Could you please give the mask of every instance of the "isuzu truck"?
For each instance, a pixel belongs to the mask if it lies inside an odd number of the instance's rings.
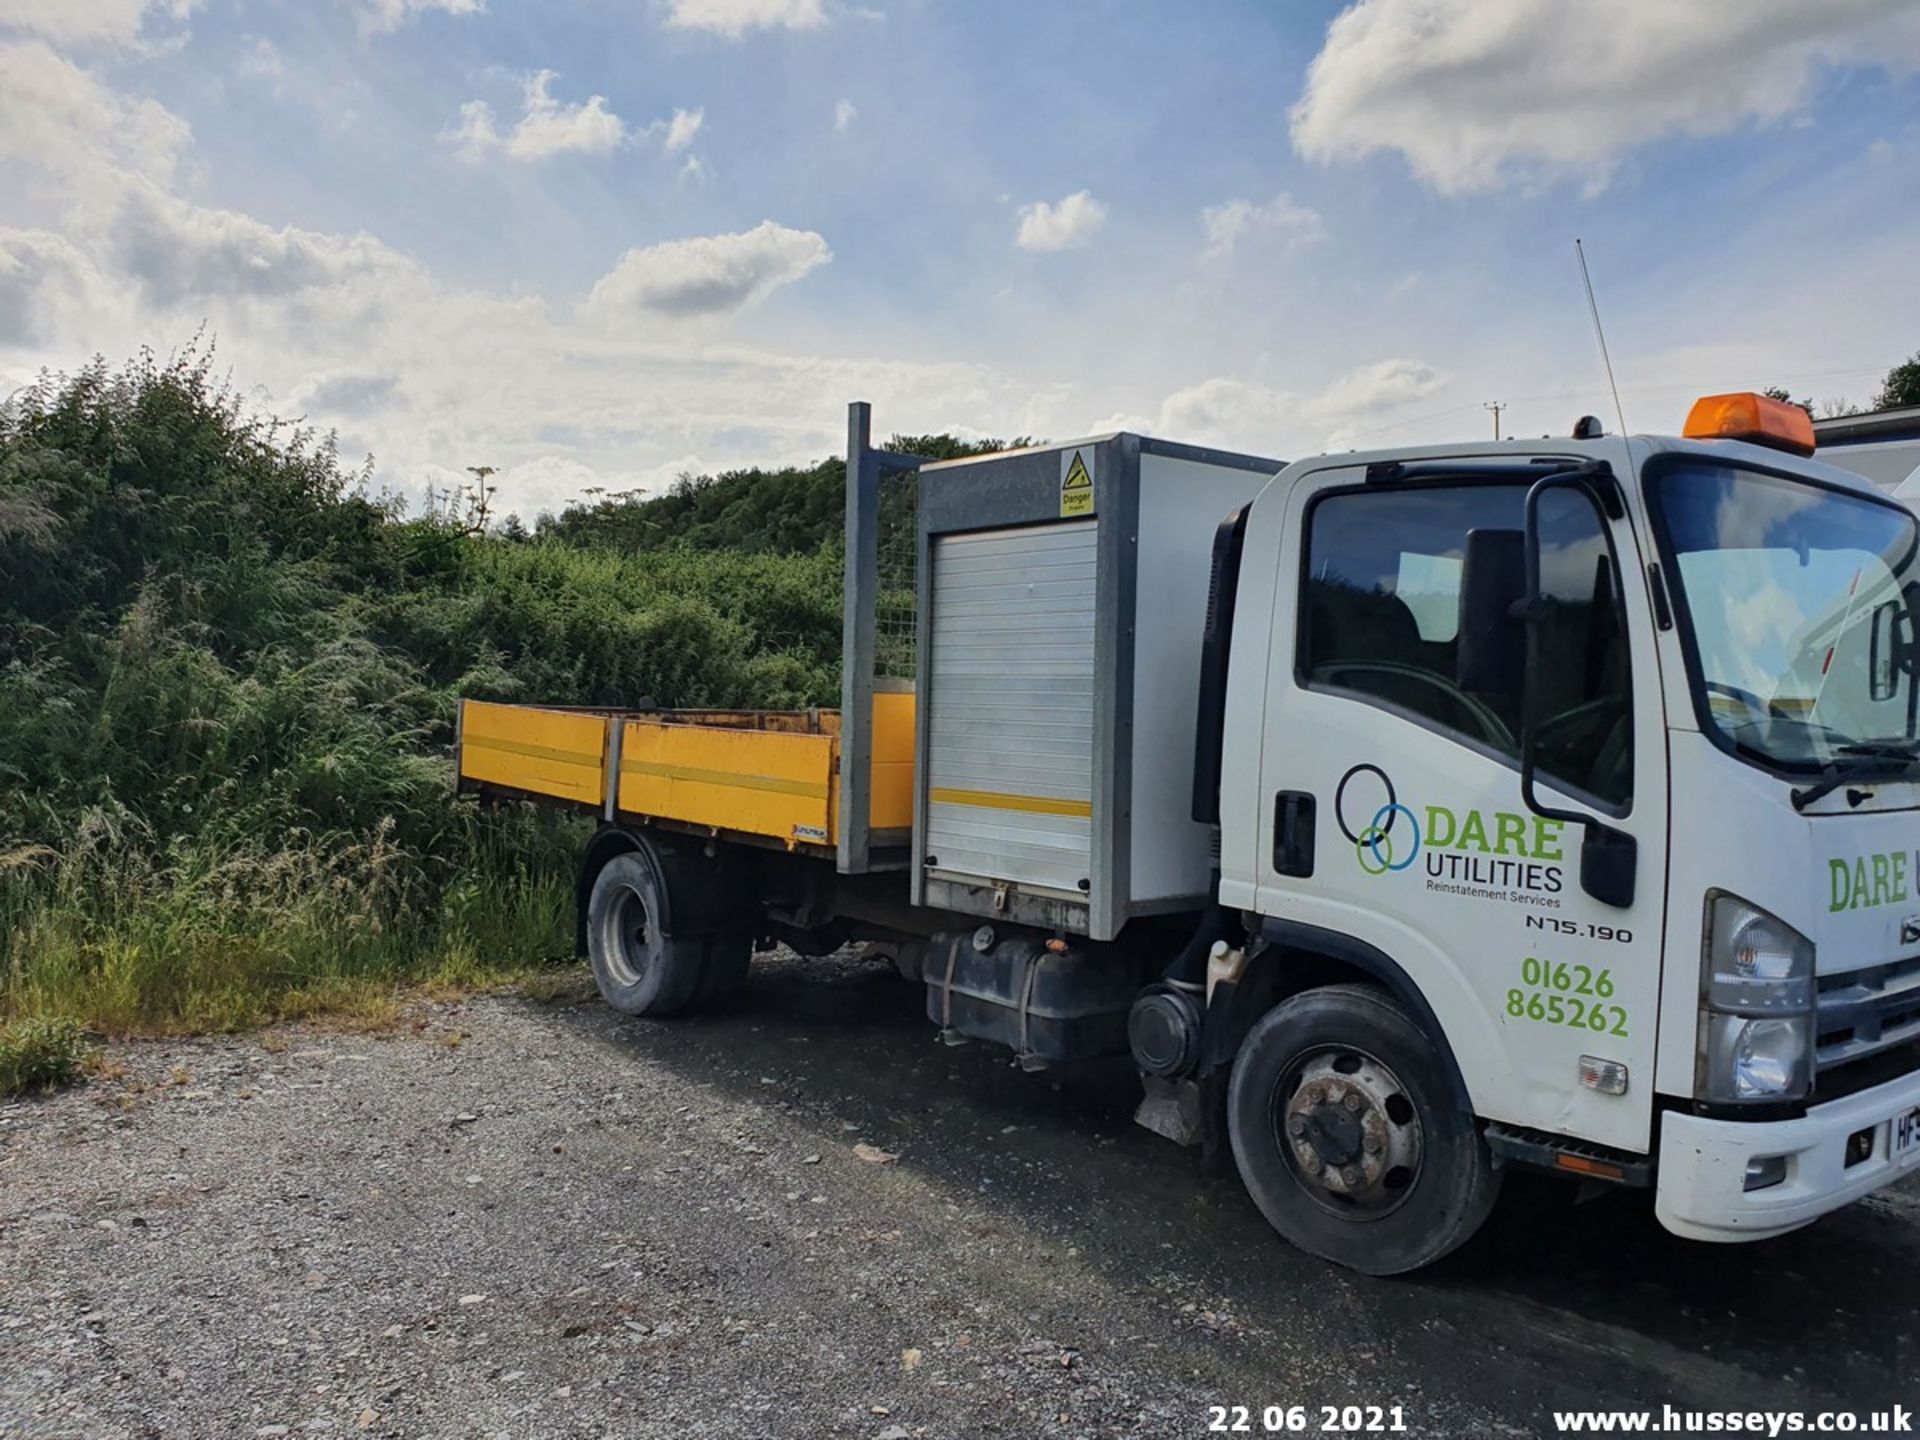
[[[1366,1273],[1406,1272],[1448,1254],[1483,1224],[1509,1169],[1535,1166],[1592,1188],[1649,1188],[1660,1224],[1697,1240],[1740,1241],[1785,1233],[1920,1168],[1920,540],[1914,515],[1850,473],[1817,462],[1805,412],[1744,393],[1701,400],[1678,438],[1608,435],[1589,417],[1567,437],[1327,455],[1286,463],[1124,433],[937,464],[872,448],[866,406],[851,410],[847,473],[844,684],[840,710],[775,713],[462,705],[457,768],[465,789],[572,805],[601,818],[579,868],[579,941],[609,1004],[653,1017],[725,1000],[769,942],[816,955],[863,943],[921,984],[939,1037],[1004,1044],[1030,1069],[1129,1054],[1142,1080],[1141,1123],[1231,1161],[1273,1228],[1295,1245]]]

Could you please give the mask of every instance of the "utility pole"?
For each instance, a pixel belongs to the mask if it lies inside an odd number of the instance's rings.
[[[1505,402],[1484,402],[1482,406],[1493,414],[1494,440],[1498,443],[1501,439],[1501,415],[1506,406]]]

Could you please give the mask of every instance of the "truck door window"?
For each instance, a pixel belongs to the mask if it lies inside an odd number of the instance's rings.
[[[1329,494],[1309,511],[1299,671],[1304,684],[1392,710],[1517,763],[1521,726],[1519,672],[1492,688],[1462,665],[1460,624],[1469,534],[1498,531],[1475,552],[1520,554],[1526,485],[1507,484],[1383,487]],[[1612,808],[1626,805],[1632,784],[1630,673],[1617,570],[1603,525],[1583,496],[1546,495],[1542,513],[1544,626],[1538,761],[1540,773]]]
[[[1540,712],[1537,730],[1537,763],[1540,771],[1610,805],[1624,806],[1632,794],[1632,718],[1629,645],[1620,596],[1619,576],[1604,523],[1593,501],[1581,491],[1563,489],[1546,492],[1540,509],[1542,633],[1535,693]]]

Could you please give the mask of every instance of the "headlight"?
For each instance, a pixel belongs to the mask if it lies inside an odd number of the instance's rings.
[[[1709,891],[1702,959],[1702,992],[1696,1093],[1704,1100],[1719,1102],[1779,1101],[1803,1097],[1810,1087],[1812,1066],[1814,947],[1810,941],[1779,919],[1732,895]]]
[[[1705,954],[1705,1006],[1718,1012],[1744,1015],[1803,1014],[1812,1007],[1813,948],[1810,941],[1773,916],[1729,894],[1710,894]]]
[[[1704,1100],[1728,1102],[1779,1100],[1805,1094],[1807,1086],[1809,1053],[1807,1026],[1801,1019],[1765,1019],[1709,1014],[1702,1018],[1706,1036]]]

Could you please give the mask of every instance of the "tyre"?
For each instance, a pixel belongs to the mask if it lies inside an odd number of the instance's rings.
[[[611,858],[595,878],[588,901],[587,932],[589,959],[602,997],[615,1009],[631,1015],[668,1015],[685,1007],[697,997],[706,967],[708,944],[698,937],[674,938],[672,916],[663,869],[650,852],[630,851]]]
[[[1307,991],[1282,1003],[1256,1023],[1235,1058],[1228,1095],[1228,1132],[1239,1173],[1257,1206],[1280,1235],[1303,1250],[1366,1274],[1394,1275],[1429,1265],[1467,1241],[1484,1222],[1497,1196],[1500,1176],[1473,1116],[1455,1102],[1444,1056],[1406,1011],[1384,992],[1366,986],[1338,985]]]

